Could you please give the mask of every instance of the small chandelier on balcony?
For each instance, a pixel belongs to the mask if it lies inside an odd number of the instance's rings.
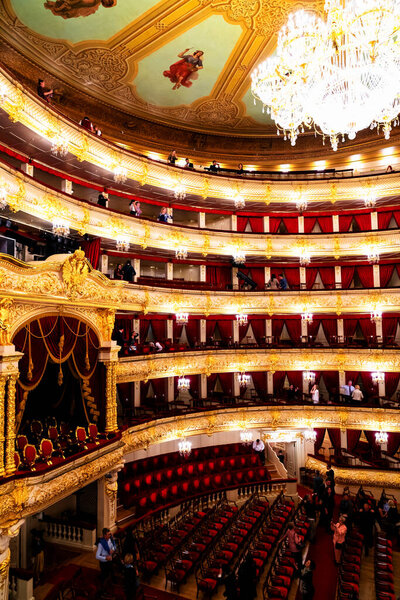
[[[378,264],[380,260],[380,254],[378,248],[374,247],[370,247],[367,252],[367,257],[368,261],[372,264]]]
[[[116,245],[117,251],[128,252],[129,250],[130,245],[128,240],[127,239],[122,237],[118,237],[116,241]]]
[[[241,250],[237,249],[233,252],[233,258],[234,262],[241,265],[245,263],[246,261],[246,257],[245,253]]]
[[[371,315],[370,316],[371,322],[376,323],[381,321],[382,319],[382,312],[380,309],[376,308],[371,311]]]
[[[240,432],[240,437],[242,445],[247,446],[248,446],[252,443],[253,437],[252,433],[249,431],[245,430]]]
[[[317,438],[317,432],[312,428],[308,428],[303,432],[304,439],[306,442],[310,442],[315,443]]]
[[[301,190],[297,190],[292,193],[292,196],[293,200],[296,205],[296,209],[301,213],[302,213],[307,210],[308,204],[307,199],[303,196],[303,192]]]
[[[302,322],[304,322],[310,324],[313,322],[313,314],[308,312],[305,312],[301,314],[301,318]]]
[[[189,315],[188,313],[187,313],[180,312],[176,313],[176,323],[180,325],[184,325],[188,323]]]
[[[184,458],[188,458],[190,456],[191,452],[192,446],[191,442],[185,439],[182,439],[178,444],[178,448],[180,456]]]
[[[372,372],[371,375],[372,382],[376,385],[382,383],[384,383],[385,379],[385,376],[383,372]]]
[[[235,194],[233,198],[235,206],[235,208],[240,209],[244,208],[245,206],[245,199],[238,193],[239,194]]]
[[[250,382],[251,376],[245,373],[238,373],[237,377],[238,381],[240,387],[247,387],[247,386]]]
[[[237,321],[239,326],[244,326],[248,324],[248,315],[243,313],[238,313],[240,314],[236,314],[236,319]]]
[[[366,192],[364,199],[364,203],[366,208],[371,208],[375,207],[376,203],[376,193],[374,189],[370,187],[369,187]]]
[[[59,157],[63,158],[68,154],[69,150],[69,145],[68,141],[64,138],[58,135],[53,139],[51,147],[51,153],[56,156],[61,156]]]
[[[388,433],[384,431],[380,431],[375,433],[375,437],[376,443],[380,445],[385,444],[388,442]]]
[[[314,383],[316,377],[314,372],[310,371],[304,371],[303,374],[303,379],[305,382]]]
[[[124,184],[127,178],[127,170],[123,167],[121,165],[117,166],[113,169],[113,171],[114,181],[118,184]]]
[[[68,225],[64,220],[60,218],[55,218],[52,224],[52,231],[55,235],[59,236],[64,237],[68,236],[70,234],[70,230]]]
[[[186,196],[186,188],[181,184],[177,184],[174,189],[174,195],[175,199],[182,201],[185,200]]]
[[[175,255],[177,259],[183,260],[187,258],[187,250],[185,247],[181,246],[177,248],[176,247]]]
[[[5,187],[6,186],[0,186],[0,210],[4,210],[7,206],[8,204],[7,195],[7,191]]]
[[[190,380],[189,378],[184,376],[180,376],[178,379],[177,386],[178,390],[188,390],[190,387]]]
[[[300,255],[299,258],[300,266],[304,266],[302,267],[309,265],[311,261],[311,256],[309,251],[305,250],[303,250]]]

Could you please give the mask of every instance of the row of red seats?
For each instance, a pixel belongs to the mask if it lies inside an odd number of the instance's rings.
[[[242,507],[237,514],[233,525],[203,562],[196,573],[197,591],[197,597],[200,592],[210,596],[216,591],[222,576],[222,571],[232,567],[232,566],[239,556],[245,545],[247,545],[254,531],[259,527],[260,523],[266,516],[269,506],[268,499],[256,496],[250,498]]]
[[[288,598],[291,586],[297,571],[296,559],[288,548],[287,541],[283,540],[280,545],[275,556],[264,584],[263,593],[264,599],[275,600],[285,600]],[[302,544],[304,544],[307,534],[310,525],[305,514],[302,504],[297,507],[292,520],[295,526],[295,530],[300,539]],[[294,502],[292,507],[294,510]]]
[[[257,468],[248,468],[222,474],[206,475],[202,477],[195,477],[191,479],[161,487],[150,492],[145,490],[140,496],[133,491],[130,495],[125,497],[126,506],[132,507],[136,507],[136,516],[140,517],[147,513],[164,507],[167,505],[174,505],[179,503],[191,496],[195,496],[203,493],[214,492],[251,483],[252,484],[263,484],[270,479],[268,471],[264,466]]]
[[[386,539],[384,535],[378,534],[375,549],[375,580],[376,600],[396,600],[396,596],[394,586],[392,542]]]
[[[338,596],[338,600],[358,600],[359,596],[359,588],[363,542],[363,535],[353,530],[347,534],[344,548],[342,551],[341,563],[339,569]]]
[[[202,531],[197,532],[190,544],[187,544],[185,548],[179,550],[165,567],[165,588],[170,582],[171,588],[175,588],[179,593],[179,586],[186,581],[188,575],[192,573],[205,554],[215,547],[221,537],[237,518],[238,510],[237,506],[233,504],[225,504],[217,509],[215,513],[211,517]]]
[[[170,453],[162,454],[131,462],[125,465],[120,474],[121,479],[128,480],[133,476],[144,474],[169,467],[174,467],[177,465],[189,462],[182,458],[178,452],[172,452]],[[218,445],[196,448],[192,449],[189,460],[193,463],[210,459],[217,459],[221,457],[226,457],[251,454],[251,448],[239,443]]]

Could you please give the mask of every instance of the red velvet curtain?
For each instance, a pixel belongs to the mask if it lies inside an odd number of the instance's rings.
[[[276,371],[273,375],[273,388],[274,394],[280,392],[283,386],[286,374],[286,372],[284,371]]]
[[[156,342],[157,341],[164,340],[166,337],[166,319],[152,319],[151,321],[151,325]],[[175,320],[174,322],[174,329],[175,327]]]
[[[339,375],[337,371],[323,371],[321,374],[325,383],[328,392],[329,392],[335,389],[338,390],[339,388]]]
[[[82,249],[84,250],[86,258],[88,259],[94,269],[97,269],[99,263],[101,244],[101,238],[94,238],[96,239],[82,243]]]
[[[195,342],[200,340],[200,334],[199,329],[200,325],[199,323],[199,319],[197,319],[189,318],[188,322],[185,326],[187,339],[190,346],[193,347]]]
[[[385,342],[389,336],[390,337],[394,338],[397,329],[398,317],[388,317],[385,315],[383,315],[382,324],[383,339],[384,338]]]
[[[348,232],[353,219],[353,215],[339,215],[339,231],[342,232]]]
[[[388,212],[379,212],[378,215],[378,229],[381,230],[386,230],[388,227],[390,222],[393,215],[393,214],[392,210]]]
[[[212,393],[215,387],[216,382],[217,378],[217,374],[215,373],[211,373],[207,378],[207,392],[208,396]]]
[[[148,332],[150,324],[149,320],[140,319],[139,327],[140,337],[140,342],[143,343],[147,340],[146,339]]]
[[[337,450],[340,450],[341,446],[341,440],[340,429],[336,429],[328,428],[328,434],[333,447]]]
[[[335,318],[325,318],[321,319],[324,332],[325,336],[327,339],[328,343],[330,343],[331,338],[335,336],[337,336],[337,319]]]
[[[249,269],[249,275],[254,281],[257,285],[259,290],[264,290],[265,286],[265,272],[263,267],[253,267]]]
[[[387,372],[386,374],[385,372],[385,394],[387,398],[392,398],[396,391],[399,383],[400,377],[400,373],[391,372]]]
[[[380,287],[383,288],[387,286],[393,274],[395,268],[395,264],[382,264],[379,266],[380,274]]]
[[[376,328],[375,324],[371,321],[370,317],[366,317],[365,319],[364,317],[359,319],[359,323],[364,337],[367,340],[371,338],[374,338],[376,334]]]
[[[395,210],[394,212],[393,210],[393,215],[397,224],[398,227],[400,227],[400,212],[399,210]]]
[[[284,319],[277,318],[273,318],[272,321],[272,334],[275,339],[279,339],[281,335],[284,324]]]
[[[226,286],[232,284],[232,267],[214,266],[210,266],[206,265],[206,282],[210,285],[215,287],[219,287],[226,290]]]
[[[361,231],[366,231],[371,229],[371,217],[370,213],[365,213],[363,214],[355,214],[354,217],[357,224]]]
[[[160,378],[156,379],[152,379],[151,382],[153,389],[155,397],[156,396],[159,398],[163,396],[165,397],[166,396],[167,384],[168,378]]]
[[[218,375],[221,385],[221,386],[225,395],[232,395],[233,393],[233,374],[231,373],[220,373],[219,376]]]
[[[263,217],[249,217],[250,226],[253,233],[263,233],[264,231],[264,221]]]
[[[317,220],[316,217],[304,217],[304,232],[307,234],[311,233],[314,227]]]
[[[264,341],[265,337],[266,330],[265,319],[250,319],[249,322],[252,328],[255,337],[258,344],[260,344]]]
[[[333,231],[333,220],[332,215],[328,215],[330,216],[318,216],[318,218],[317,218],[321,231],[325,233],[332,233]]]
[[[215,319],[207,319],[206,322],[206,333],[207,343],[209,339],[209,338],[213,336],[215,328],[217,324],[217,320]]]
[[[315,282],[318,272],[318,268],[316,267],[311,267],[309,266],[305,268],[306,274],[306,286],[307,290],[313,289],[312,288]]]
[[[317,455],[322,445],[325,435],[326,429],[324,428],[313,428],[316,432],[317,436],[314,446],[314,453]]]
[[[355,266],[354,265],[351,265],[347,266],[342,266],[341,269],[341,281],[342,289],[348,289],[353,279],[354,275]]]
[[[335,287],[335,271],[334,267],[320,267],[319,270],[320,276],[323,284],[325,288],[330,289],[334,289]]]
[[[301,391],[302,389],[302,371],[288,371],[286,374],[288,378],[290,386],[291,385],[297,386]]]
[[[390,456],[394,456],[396,453],[400,445],[400,433],[398,432],[390,432],[388,438],[387,448],[387,452]]]
[[[359,441],[361,434],[361,430],[356,430],[348,429],[347,432],[347,447],[350,452],[353,452],[357,445]]]
[[[299,267],[286,267],[280,271],[279,269],[276,269],[276,273],[277,275],[281,272],[283,272],[287,280],[290,287],[290,288],[294,289],[299,288],[300,284],[300,272]]]
[[[351,318],[347,318],[345,315],[343,319],[344,329],[344,334],[346,337],[350,336],[350,337],[354,336],[357,327],[358,319]]]
[[[321,324],[321,319],[319,318],[314,318],[312,322],[308,324],[308,334],[314,338],[317,336],[319,328]],[[328,340],[329,342],[329,337]]]
[[[264,395],[267,389],[267,384],[266,373],[264,372],[252,372],[251,375],[253,382],[254,387],[258,395],[260,396]]]
[[[298,343],[300,342],[301,330],[301,320],[300,318],[296,319],[286,319],[285,322],[288,332],[290,337],[293,342]]]
[[[278,232],[279,227],[282,220],[281,217],[277,217],[269,216],[269,232],[274,234]]]
[[[373,266],[371,265],[360,265],[356,267],[359,278],[363,287],[366,288],[370,288],[374,287],[373,278]]]
[[[233,320],[219,320],[218,323],[218,327],[221,335],[222,341],[227,342],[229,338],[233,338]]]
[[[298,232],[298,217],[283,217],[283,221],[286,227],[289,234],[299,233]]]
[[[244,232],[246,228],[249,218],[246,216],[237,215],[237,231],[240,232]]]

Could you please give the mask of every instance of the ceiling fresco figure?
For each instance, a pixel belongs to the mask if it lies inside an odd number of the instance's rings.
[[[45,8],[49,9],[54,15],[59,16],[65,19],[72,18],[89,16],[97,11],[100,5],[104,7],[113,7],[117,4],[117,0],[57,0],[53,1],[46,1],[44,4]]]
[[[198,78],[197,71],[203,68],[202,55],[203,57],[204,52],[200,50],[196,50],[193,54],[186,54],[190,49],[189,47],[184,51],[177,55],[181,60],[171,65],[169,70],[164,71],[163,74],[165,77],[169,78],[172,83],[174,83],[173,90],[179,89],[182,85],[185,87],[190,87],[194,81],[191,81]]]

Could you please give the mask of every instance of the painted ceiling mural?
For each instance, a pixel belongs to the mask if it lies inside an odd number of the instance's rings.
[[[255,106],[250,90],[250,73],[259,62],[274,52],[276,33],[286,20],[289,13],[300,8],[322,12],[324,0],[68,0],[0,0],[0,32],[9,44],[61,79],[133,115],[193,130],[238,134],[261,134],[273,128],[272,124],[262,112],[260,105]]]

